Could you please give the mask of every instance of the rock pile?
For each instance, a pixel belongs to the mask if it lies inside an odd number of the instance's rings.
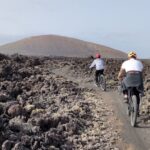
[[[113,112],[108,109],[101,98],[101,102],[99,97],[97,97],[93,90],[79,87],[78,84],[59,75],[53,74],[53,69],[62,68],[68,66],[71,74],[74,76],[80,76],[84,78],[89,78],[91,75],[88,66],[91,63],[92,59],[88,58],[63,58],[33,57],[29,57],[18,55],[13,55],[9,57],[4,55],[0,55],[0,145],[2,145],[0,149],[5,150],[13,149],[14,150],[32,150],[39,149],[48,150],[46,149],[55,150],[60,149],[64,150],[79,149],[84,149],[88,150],[95,149],[117,149],[115,146],[116,142],[119,138],[117,130],[113,128],[107,120],[108,118],[113,116]],[[110,87],[114,89],[116,87],[117,83],[116,75],[122,60],[115,60],[111,59],[105,61],[108,66],[106,73],[106,77]],[[147,77],[145,81],[146,90],[149,91],[149,80]],[[94,103],[100,103],[99,105],[104,106],[101,108],[97,108]],[[149,69],[145,74],[149,75]]]
[[[62,67],[69,64],[64,57],[61,62],[60,59],[38,58],[32,57],[28,57],[17,55],[10,56],[12,57],[1,56],[0,65],[0,145],[2,150],[7,150],[11,149],[15,150],[26,149],[26,150],[43,149],[47,150],[48,149],[80,149],[79,148],[92,149],[87,147],[90,142],[92,147],[94,141],[93,138],[85,133],[85,137],[92,138],[89,142],[85,139],[81,138],[81,137],[90,124],[93,126],[91,123],[92,114],[92,110],[90,106],[94,104],[85,100],[85,93],[91,93],[88,89],[79,88],[77,84],[51,72],[52,69],[58,67]],[[104,145],[96,145],[98,150],[100,146],[104,148],[106,146],[113,145],[108,143]],[[103,113],[105,117],[105,110]]]

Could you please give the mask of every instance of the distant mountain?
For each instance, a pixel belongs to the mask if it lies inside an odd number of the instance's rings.
[[[150,59],[142,59],[142,61],[146,64],[150,66]]]
[[[11,43],[10,43],[0,46],[0,53],[8,54],[12,54],[16,53],[25,55],[44,56],[58,56],[77,57],[85,57],[93,55],[95,55],[96,52],[100,52],[103,57],[119,58],[123,58],[127,56],[126,55],[125,53],[118,50],[113,49],[105,46],[93,43],[80,40],[72,38],[60,36],[52,35],[42,35],[40,36],[36,36],[28,38]]]

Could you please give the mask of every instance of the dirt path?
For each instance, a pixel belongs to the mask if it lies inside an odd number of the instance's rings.
[[[92,79],[86,78],[82,79],[81,77],[74,77],[69,71],[67,67],[65,68],[57,69],[53,70],[53,73],[60,75],[67,78],[69,80],[79,83],[80,86],[84,88],[93,89],[95,90],[93,97],[96,95],[95,99],[92,99],[96,105],[96,109],[100,108],[103,104],[103,109],[104,111],[108,111],[109,113],[107,117],[108,121],[109,124],[112,129],[107,132],[111,131],[112,136],[115,136],[114,132],[116,135],[115,141],[117,141],[115,144],[117,148],[115,149],[126,150],[150,150],[150,142],[149,144],[150,138],[150,130],[149,132],[150,125],[146,125],[142,123],[142,116],[139,120],[139,126],[138,128],[134,128],[130,126],[130,124],[128,116],[126,115],[125,106],[121,101],[121,98],[116,91],[111,91],[103,92],[93,85]],[[101,97],[102,102],[100,102],[96,100],[100,95]],[[96,111],[95,112],[94,111],[95,115],[100,115],[100,112]]]
[[[122,97],[117,94],[119,93],[115,92],[110,92],[103,94],[103,96],[106,100],[109,99],[111,100],[111,105],[112,103],[113,108],[115,108],[115,113],[121,121],[123,123],[122,126],[122,137],[126,143],[132,143],[132,146],[133,144],[135,148],[133,149],[140,150],[149,150],[150,148],[150,130],[150,124],[144,124],[143,121],[143,117],[145,117],[141,115],[139,119],[138,117],[138,126],[135,128],[131,127],[130,123],[130,119],[126,114],[126,105],[121,101],[122,99]],[[112,98],[113,96],[113,100]]]

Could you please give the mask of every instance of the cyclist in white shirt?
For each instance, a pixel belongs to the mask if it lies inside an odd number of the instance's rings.
[[[105,67],[103,59],[102,59],[100,54],[98,52],[96,55],[96,59],[94,59],[94,60],[90,66],[89,68],[91,68],[95,67],[96,68],[95,75],[95,84],[98,85],[98,76],[101,74],[103,74]]]
[[[142,76],[143,66],[142,62],[136,59],[137,57],[136,53],[132,51],[128,53],[128,60],[124,61],[119,72],[118,76],[118,80],[122,81],[122,86],[124,97],[126,100],[127,98],[127,88],[131,86],[138,87],[139,90],[142,94],[144,90],[143,84],[143,80]]]

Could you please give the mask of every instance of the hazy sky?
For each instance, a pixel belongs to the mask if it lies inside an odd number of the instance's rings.
[[[140,57],[146,58],[150,58],[150,41],[149,43],[150,35],[150,0],[0,0],[0,44],[2,44],[17,40],[22,38],[31,36],[36,35],[51,34],[62,35],[76,38],[97,43],[121,50],[127,52],[131,50],[135,50]]]

